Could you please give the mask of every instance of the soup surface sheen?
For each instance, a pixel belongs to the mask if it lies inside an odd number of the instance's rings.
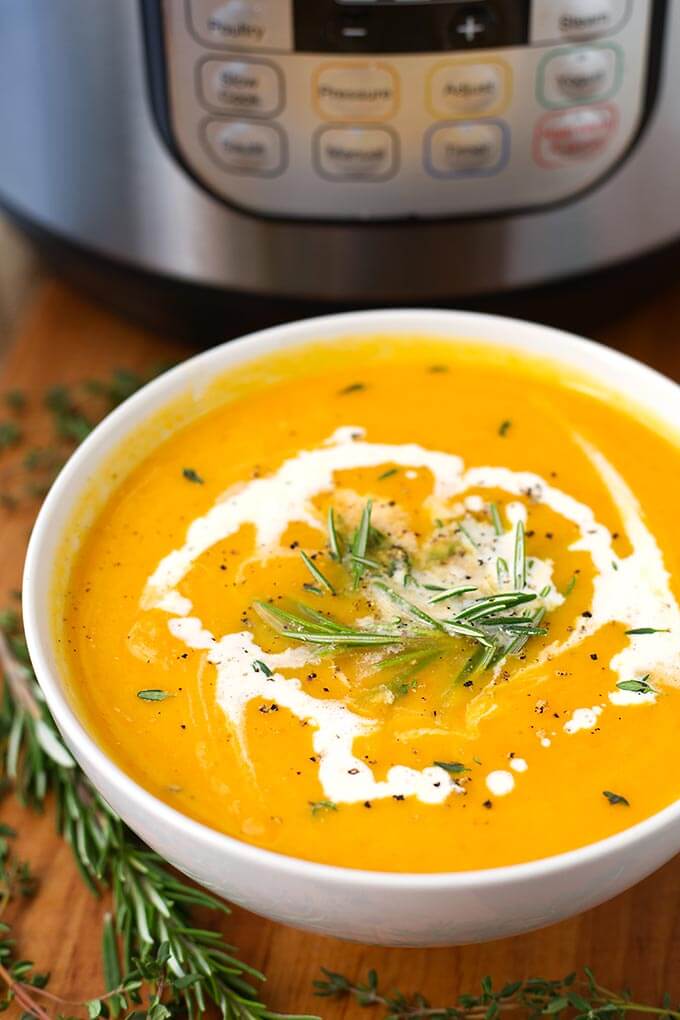
[[[413,339],[367,338],[256,363],[221,382],[223,402],[167,437],[117,485],[93,524],[85,529],[56,609],[57,628],[74,696],[91,732],[127,773],[162,800],[203,823],[258,846],[321,862],[389,871],[454,871],[511,864],[565,851],[615,833],[671,803],[680,793],[676,763],[680,684],[679,539],[680,457],[678,447],[591,382],[498,348]]]

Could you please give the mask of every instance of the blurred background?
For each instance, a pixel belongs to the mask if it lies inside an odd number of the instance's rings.
[[[653,0],[119,0],[5,0],[0,6],[0,196],[0,329],[6,337],[42,272],[58,273],[84,294],[140,324],[203,346],[276,321],[337,309],[389,304],[452,305],[518,314],[589,333],[675,280],[680,232],[680,106],[680,62],[680,3]]]

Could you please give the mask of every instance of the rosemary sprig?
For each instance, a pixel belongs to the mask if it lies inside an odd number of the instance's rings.
[[[514,656],[519,656],[529,639],[530,635],[526,633],[519,633],[506,645],[498,650],[490,665],[495,665],[504,658]],[[532,625],[537,628],[545,615],[545,607],[539,607],[529,618]],[[544,629],[542,632],[547,633]]]
[[[482,630],[463,621],[462,617],[449,620],[444,620],[431,615],[402,596],[392,588],[382,582],[376,582],[375,586],[386,593],[395,604],[408,614],[427,626],[445,633],[451,636],[467,637],[472,638],[484,645],[488,644],[488,638]]]
[[[453,619],[457,621],[468,620],[482,621],[491,617],[500,610],[507,610],[519,607],[538,598],[535,593],[518,591],[510,591],[480,598],[474,601],[455,615]]]
[[[361,1007],[377,1007],[387,1020],[492,1020],[505,1012],[513,1012],[532,1020],[546,1016],[559,1017],[567,1013],[577,1020],[622,1020],[632,1014],[655,1016],[668,1020],[680,1020],[680,1005],[674,1007],[667,996],[659,1006],[636,1002],[626,993],[619,994],[601,986],[589,968],[584,968],[582,976],[572,973],[560,979],[531,978],[512,982],[496,987],[490,977],[483,977],[479,992],[459,995],[450,1006],[433,1006],[423,994],[405,995],[397,990],[387,992],[381,987],[376,970],[369,971],[366,982],[355,982],[344,975],[322,968],[323,978],[314,982],[315,993],[323,998],[352,999]]]
[[[369,631],[342,625],[329,616],[314,613],[309,608],[298,604],[299,614],[294,614],[262,601],[257,600],[253,605],[261,619],[282,636],[306,643],[339,647],[392,645],[402,640],[400,634],[384,631]]]
[[[94,893],[107,886],[113,893],[113,928],[105,929],[104,954],[109,985],[115,975],[113,994],[99,999],[90,1016],[99,1016],[102,1002],[114,1017],[142,1002],[141,989],[148,993],[148,1020],[162,1020],[182,1008],[190,1017],[202,1015],[211,1003],[225,1020],[261,1020],[271,1016],[252,983],[264,977],[237,958],[220,933],[195,927],[190,920],[194,907],[209,911],[216,917],[229,913],[228,905],[176,876],[159,855],[145,847],[105,803],[73,761],[49,715],[32,671],[18,620],[12,613],[3,615],[0,636],[0,667],[5,679],[0,715],[0,763],[4,782],[12,785],[22,804],[41,810],[49,793],[55,797],[58,830],[71,847],[82,878]],[[17,975],[0,969],[0,979],[19,1002],[28,994],[17,982]],[[45,1011],[33,1015],[49,1017]]]

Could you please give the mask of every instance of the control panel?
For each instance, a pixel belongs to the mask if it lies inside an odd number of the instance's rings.
[[[164,119],[176,152],[196,179],[220,198],[247,211],[270,216],[324,220],[460,217],[538,208],[574,197],[609,173],[624,157],[640,126],[645,108],[654,0],[250,0],[155,0],[158,6],[157,37],[149,40],[151,57],[164,69]]]

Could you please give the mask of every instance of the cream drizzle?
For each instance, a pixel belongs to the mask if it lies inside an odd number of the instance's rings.
[[[299,678],[286,676],[275,670],[300,666],[304,649],[293,649],[277,654],[266,653],[255,643],[251,634],[245,631],[226,635],[217,641],[197,618],[177,618],[169,622],[172,634],[192,649],[206,649],[208,661],[216,666],[218,678],[217,700],[239,738],[244,756],[248,758],[243,737],[246,707],[253,700],[262,700],[287,709],[303,722],[312,724],[315,728],[312,740],[315,754],[319,756],[319,779],[326,797],[335,803],[354,803],[396,796],[414,796],[424,803],[441,804],[452,792],[463,793],[463,788],[442,768],[433,765],[420,771],[404,766],[391,766],[384,781],[377,781],[368,765],[353,754],[353,741],[374,731],[377,723],[354,714],[340,701],[318,699],[306,693]],[[267,676],[253,667],[256,660],[265,661],[273,675]]]
[[[570,719],[564,725],[563,729],[567,734],[572,735],[581,731],[591,731],[597,726],[599,717],[603,710],[602,706],[594,706],[590,708],[578,708],[573,711]]]
[[[370,769],[352,754],[353,740],[377,725],[348,711],[342,703],[318,700],[302,691],[299,679],[276,673],[272,681],[252,670],[252,659],[265,657],[284,667],[284,661],[263,654],[246,631],[216,639],[189,615],[192,605],[177,588],[201,554],[245,525],[254,526],[256,547],[262,557],[274,554],[289,523],[295,520],[322,529],[312,498],[332,488],[334,471],[391,464],[430,470],[434,489],[425,504],[434,518],[451,511],[451,500],[471,489],[492,488],[545,505],[576,525],[581,536],[570,548],[588,552],[596,569],[591,613],[563,644],[553,643],[534,661],[541,663],[585,639],[611,620],[632,628],[642,623],[670,629],[670,634],[629,638],[625,647],[611,659],[610,666],[624,680],[643,672],[657,672],[659,681],[680,685],[680,614],[657,543],[645,525],[636,498],[619,474],[597,449],[577,435],[576,439],[613,497],[634,551],[623,559],[614,553],[610,531],[596,520],[592,509],[530,472],[518,472],[502,467],[475,467],[465,470],[461,457],[411,444],[366,443],[361,428],[349,426],[338,429],[320,448],[298,452],[269,477],[256,479],[228,490],[208,512],[190,524],[184,544],[164,557],[148,580],[140,603],[143,609],[162,609],[174,618],[168,622],[172,634],[188,646],[205,648],[219,675],[217,699],[243,743],[244,708],[251,699],[270,697],[315,727],[314,746],[320,758],[319,777],[326,796],[335,802],[358,801],[399,794],[415,796],[427,803],[438,803],[459,786],[442,770],[434,766],[420,771],[393,766],[386,782],[377,782]],[[536,590],[551,578],[552,563],[536,561],[530,587]],[[517,500],[505,508],[511,522],[526,518],[526,506]],[[508,547],[498,555],[511,556],[512,532],[498,539]]]
[[[485,781],[488,789],[493,795],[498,797],[505,796],[512,792],[515,786],[515,780],[511,772],[504,770],[495,770],[488,774]]]

